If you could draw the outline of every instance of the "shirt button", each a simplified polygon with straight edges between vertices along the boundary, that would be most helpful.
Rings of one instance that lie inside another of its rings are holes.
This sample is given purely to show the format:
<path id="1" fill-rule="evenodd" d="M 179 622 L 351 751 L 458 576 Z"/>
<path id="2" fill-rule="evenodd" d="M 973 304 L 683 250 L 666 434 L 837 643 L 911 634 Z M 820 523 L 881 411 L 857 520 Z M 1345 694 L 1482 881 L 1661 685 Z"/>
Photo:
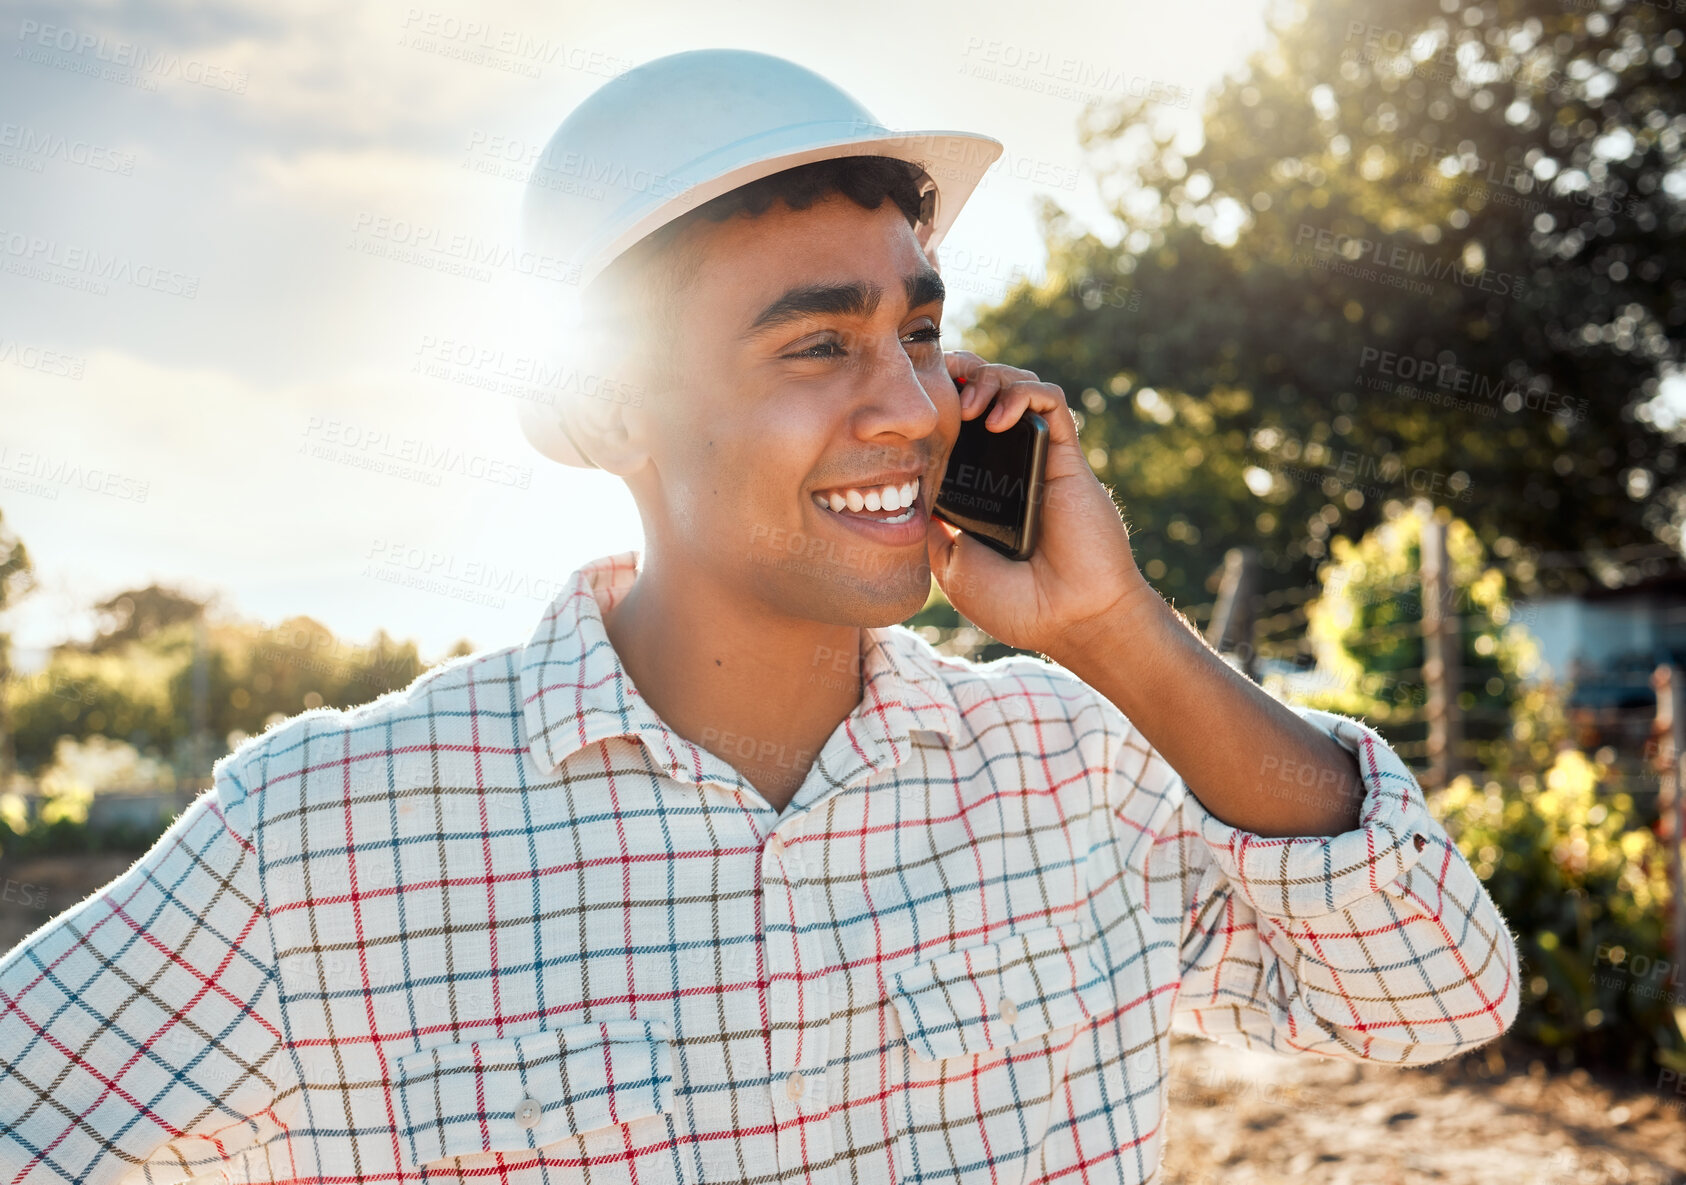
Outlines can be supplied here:
<path id="1" fill-rule="evenodd" d="M 794 1101 L 800 1098 L 805 1088 L 804 1076 L 799 1072 L 790 1072 L 785 1081 L 785 1090 L 788 1098 Z"/>
<path id="2" fill-rule="evenodd" d="M 542 1111 L 541 1105 L 535 1100 L 529 1097 L 523 1099 L 516 1107 L 514 1113 L 514 1119 L 517 1125 L 523 1129 L 532 1129 L 539 1123 Z"/>
<path id="3" fill-rule="evenodd" d="M 1015 1003 L 1009 998 L 1003 997 L 999 1002 L 998 1007 L 999 1013 L 1003 1022 L 1009 1025 L 1016 1024 L 1018 1017 L 1018 1010 Z"/>

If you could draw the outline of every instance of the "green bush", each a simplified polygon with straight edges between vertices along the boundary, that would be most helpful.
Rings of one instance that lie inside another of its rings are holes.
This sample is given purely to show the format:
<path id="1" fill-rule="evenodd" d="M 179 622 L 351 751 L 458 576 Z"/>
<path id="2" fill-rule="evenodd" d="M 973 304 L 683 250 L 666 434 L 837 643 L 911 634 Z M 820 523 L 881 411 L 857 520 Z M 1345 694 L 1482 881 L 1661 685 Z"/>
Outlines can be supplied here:
<path id="1" fill-rule="evenodd" d="M 1660 1064 L 1686 1070 L 1678 1009 L 1686 1000 L 1678 981 L 1670 981 L 1664 952 L 1663 912 L 1667 891 L 1664 849 L 1652 832 L 1635 821 L 1633 799 L 1617 785 L 1610 768 L 1566 748 L 1542 776 L 1524 774 L 1507 790 L 1497 781 L 1460 776 L 1430 800 L 1516 933 L 1522 962 L 1522 1008 L 1511 1038 L 1554 1050 L 1562 1063 L 1597 1064 L 1639 1072 Z"/>
<path id="2" fill-rule="evenodd" d="M 128 852 L 141 853 L 147 851 L 172 822 L 173 818 L 161 816 L 155 825 L 121 824 L 91 828 L 86 821 L 63 817 L 50 821 L 36 820 L 17 831 L 0 821 L 0 857 L 9 862 L 41 856 L 64 856 L 103 852 Z"/>
<path id="3" fill-rule="evenodd" d="M 1686 1042 L 1681 1039 L 1686 987 L 1667 978 L 1662 917 L 1666 899 L 1663 848 L 1611 767 L 1590 759 L 1571 745 L 1560 685 L 1535 678 L 1538 645 L 1513 619 L 1505 580 L 1468 524 L 1452 518 L 1447 524 L 1452 593 L 1448 608 L 1460 624 L 1467 764 L 1483 772 L 1456 778 L 1429 800 L 1516 933 L 1521 957 L 1521 1011 L 1509 1040 L 1552 1051 L 1562 1064 L 1601 1065 L 1639 1071 L 1662 1065 L 1686 1070 Z M 1335 685 L 1300 700 L 1368 719 L 1409 759 L 1424 755 L 1427 728 L 1422 691 L 1421 590 L 1417 579 L 1422 521 L 1415 513 L 1394 515 L 1356 543 L 1334 538 L 1319 597 L 1308 608 L 1308 629 L 1323 669 L 1336 675 Z M 1495 551 L 1509 550 L 1511 541 L 1496 540 Z"/>

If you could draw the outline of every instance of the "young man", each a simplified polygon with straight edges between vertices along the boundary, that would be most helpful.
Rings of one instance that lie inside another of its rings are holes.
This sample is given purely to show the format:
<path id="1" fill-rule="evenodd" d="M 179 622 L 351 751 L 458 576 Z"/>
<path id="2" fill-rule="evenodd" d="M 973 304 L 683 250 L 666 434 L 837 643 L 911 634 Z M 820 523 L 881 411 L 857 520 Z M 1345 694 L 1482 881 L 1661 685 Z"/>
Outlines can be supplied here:
<path id="1" fill-rule="evenodd" d="M 1215 657 L 1140 576 L 1115 504 L 1086 465 L 1061 391 L 1030 373 L 938 346 L 943 284 L 931 260 L 956 209 L 896 135 L 876 137 L 787 136 L 747 165 L 729 152 L 678 187 L 688 209 L 633 202 L 586 255 L 610 352 L 642 377 L 647 399 L 582 399 L 529 431 L 555 455 L 620 475 L 638 500 L 646 546 L 579 569 L 524 644 L 459 660 L 362 709 L 307 711 L 220 761 L 215 785 L 125 877 L 47 926 L 0 964 L 0 1165 L 7 1181 L 176 1181 L 222 1171 L 241 1181 L 1148 1181 L 1162 1156 L 1169 1033 L 1175 1024 L 1239 1046 L 1402 1064 L 1431 1063 L 1503 1032 L 1517 1011 L 1517 955 L 1506 924 L 1397 757 L 1361 723 L 1281 705 Z M 960 425 L 994 400 L 994 431 L 1034 408 L 1050 425 L 1046 524 L 1034 558 L 1015 564 L 930 518 L 929 507 Z M 730 116 L 825 124 L 814 105 L 853 103 L 821 78 L 764 55 L 709 51 L 655 61 L 607 86 L 663 137 L 714 101 Z M 1047 655 L 980 666 L 941 656 L 898 623 L 922 607 L 933 574 L 959 610 L 994 636 Z M 754 140 L 716 126 L 714 144 Z"/>

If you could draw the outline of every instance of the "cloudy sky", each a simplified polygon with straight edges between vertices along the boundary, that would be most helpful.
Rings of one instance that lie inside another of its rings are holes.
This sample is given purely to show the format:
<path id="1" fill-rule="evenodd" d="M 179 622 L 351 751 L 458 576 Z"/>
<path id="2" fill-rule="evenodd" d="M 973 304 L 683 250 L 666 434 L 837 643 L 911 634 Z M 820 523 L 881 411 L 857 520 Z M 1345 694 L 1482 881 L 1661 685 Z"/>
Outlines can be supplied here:
<path id="1" fill-rule="evenodd" d="M 481 648 L 524 640 L 561 580 L 584 560 L 642 545 L 633 503 L 613 477 L 559 468 L 530 450 L 517 430 L 506 314 L 522 281 L 506 268 L 447 275 L 437 250 L 396 258 L 393 246 L 466 237 L 483 244 L 510 243 L 527 166 L 567 111 L 616 72 L 691 47 L 734 46 L 783 55 L 835 79 L 892 127 L 965 129 L 992 135 L 1007 147 L 944 245 L 945 272 L 961 260 L 944 329 L 956 335 L 972 306 L 1045 262 L 1032 214 L 1039 196 L 1051 196 L 1111 241 L 1104 198 L 1076 135 L 1085 100 L 1152 88 L 1169 116 L 1193 122 L 1204 91 L 1259 39 L 1261 0 L 1215 0 L 1188 6 L 1117 0 L 1049 12 L 1023 3 L 797 5 L 759 2 L 590 4 L 220 3 L 72 3 L 7 6 L 0 29 L 0 512 L 33 553 L 40 585 L 7 622 L 27 668 L 51 642 L 90 633 L 89 603 L 155 580 L 216 596 L 227 611 L 266 622 L 305 612 L 355 641 L 382 627 L 436 655 L 464 635 Z"/>

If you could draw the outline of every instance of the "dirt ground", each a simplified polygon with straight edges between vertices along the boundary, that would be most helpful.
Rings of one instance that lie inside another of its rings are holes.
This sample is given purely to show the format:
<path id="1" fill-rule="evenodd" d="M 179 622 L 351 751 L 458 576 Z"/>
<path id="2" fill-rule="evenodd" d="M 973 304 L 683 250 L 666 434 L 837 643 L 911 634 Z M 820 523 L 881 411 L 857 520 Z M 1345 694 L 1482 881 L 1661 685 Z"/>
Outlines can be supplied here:
<path id="1" fill-rule="evenodd" d="M 1686 1095 L 1637 1083 L 1600 1082 L 1582 1070 L 1548 1074 L 1542 1063 L 1508 1067 L 1496 1051 L 1457 1066 L 1404 1069 L 1246 1052 L 1180 1036 L 1175 1042 L 1164 1185 L 1397 1185 L 1434 1180 L 1459 1185 L 1654 1185 L 1686 1183 Z"/>
<path id="2" fill-rule="evenodd" d="M 1548 1073 L 1542 1064 L 1508 1065 L 1495 1049 L 1457 1066 L 1402 1069 L 1238 1051 L 1206 1041 L 1179 1037 L 1174 1045 L 1167 1158 L 1159 1185 L 1393 1185 L 1432 1181 L 1462 1185 L 1686 1185 L 1686 1086 L 1596 1080 L 1582 1070 Z M 25 861 L 0 870 L 0 952 L 6 951 L 40 925 L 124 871 L 135 855 L 101 854 Z"/>

